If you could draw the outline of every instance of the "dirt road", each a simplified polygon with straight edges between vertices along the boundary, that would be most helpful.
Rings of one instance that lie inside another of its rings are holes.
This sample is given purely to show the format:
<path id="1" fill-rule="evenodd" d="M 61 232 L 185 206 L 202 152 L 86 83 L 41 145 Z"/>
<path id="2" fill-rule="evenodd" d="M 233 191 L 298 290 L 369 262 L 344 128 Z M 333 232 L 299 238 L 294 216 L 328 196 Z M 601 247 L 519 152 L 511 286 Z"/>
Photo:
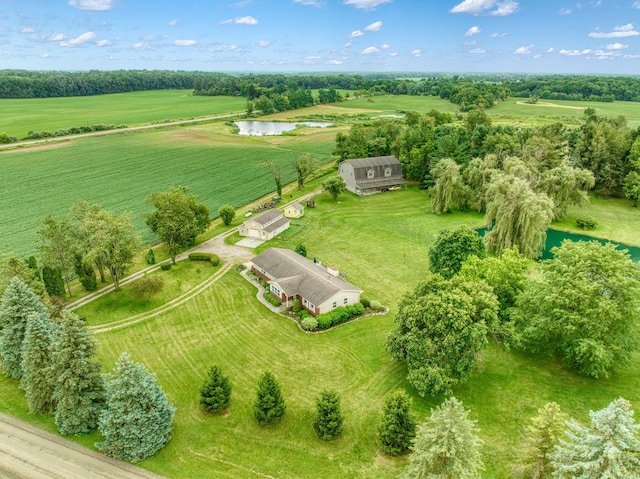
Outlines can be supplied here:
<path id="1" fill-rule="evenodd" d="M 4 479 L 163 479 L 162 477 L 136 467 L 130 464 L 112 459 L 55 435 L 48 433 L 8 416 L 0 414 L 0 477 Z"/>

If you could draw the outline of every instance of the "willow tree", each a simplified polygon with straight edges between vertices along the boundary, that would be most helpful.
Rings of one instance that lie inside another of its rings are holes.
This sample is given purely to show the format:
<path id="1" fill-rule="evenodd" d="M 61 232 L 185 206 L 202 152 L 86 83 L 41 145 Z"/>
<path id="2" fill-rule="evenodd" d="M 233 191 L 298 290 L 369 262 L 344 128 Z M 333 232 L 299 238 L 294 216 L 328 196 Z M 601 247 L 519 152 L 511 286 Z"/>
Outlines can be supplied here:
<path id="1" fill-rule="evenodd" d="M 494 177 L 486 192 L 487 204 L 485 219 L 486 225 L 492 229 L 485 235 L 486 246 L 488 250 L 498 254 L 507 249 L 517 247 L 519 252 L 526 257 L 535 258 L 539 255 L 545 243 L 547 230 L 553 218 L 554 203 L 546 194 L 534 192 L 528 181 L 517 176 L 506 174 L 501 174 Z"/>
<path id="2" fill-rule="evenodd" d="M 445 158 L 441 160 L 432 168 L 431 173 L 435 181 L 431 194 L 431 208 L 433 212 L 437 214 L 448 213 L 452 209 L 460 206 L 466 201 L 467 195 L 467 189 L 463 181 L 460 171 L 460 167 L 452 158 Z"/>
<path id="3" fill-rule="evenodd" d="M 588 170 L 573 167 L 566 162 L 562 162 L 559 166 L 546 170 L 541 173 L 539 181 L 535 189 L 540 192 L 544 192 L 553 202 L 554 206 L 553 210 L 554 220 L 558 220 L 566 216 L 568 208 L 573 205 L 584 206 L 589 203 L 587 191 L 593 187 L 595 182 L 593 173 Z"/>

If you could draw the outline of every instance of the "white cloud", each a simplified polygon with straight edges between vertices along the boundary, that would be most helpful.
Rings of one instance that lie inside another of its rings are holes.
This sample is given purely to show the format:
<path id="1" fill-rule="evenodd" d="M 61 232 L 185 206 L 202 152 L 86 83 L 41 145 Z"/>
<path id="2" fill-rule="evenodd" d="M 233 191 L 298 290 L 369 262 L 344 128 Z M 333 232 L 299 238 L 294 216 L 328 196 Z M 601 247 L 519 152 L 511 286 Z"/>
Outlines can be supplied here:
<path id="1" fill-rule="evenodd" d="M 350 42 L 345 43 L 344 47 L 346 48 L 347 47 L 351 47 L 353 44 L 353 42 L 348 41 Z"/>
<path id="2" fill-rule="evenodd" d="M 629 46 L 628 44 L 624 44 L 617 42 L 615 43 L 606 45 L 605 49 L 606 48 L 608 50 L 619 50 L 628 48 Z"/>
<path id="3" fill-rule="evenodd" d="M 387 44 L 382 44 L 380 48 L 383 49 L 387 49 L 391 48 L 391 46 Z"/>
<path id="4" fill-rule="evenodd" d="M 464 13 L 474 15 L 479 15 L 485 13 L 494 16 L 507 16 L 516 12 L 519 6 L 518 2 L 514 0 L 504 0 L 500 1 L 496 0 L 464 0 L 449 11 L 451 13 Z"/>
<path id="5" fill-rule="evenodd" d="M 410 54 L 415 57 L 420 57 L 422 52 L 418 49 L 414 49 Z"/>
<path id="6" fill-rule="evenodd" d="M 143 42 L 137 42 L 132 45 L 132 49 L 134 50 L 141 51 L 148 50 L 152 48 L 151 45 L 148 44 Z"/>
<path id="7" fill-rule="evenodd" d="M 327 62 L 327 64 L 332 65 L 342 65 L 343 63 L 342 61 L 336 60 L 331 60 Z"/>
<path id="8" fill-rule="evenodd" d="M 398 56 L 398 53 L 397 52 L 393 52 L 389 54 L 389 56 L 394 57 Z"/>
<path id="9" fill-rule="evenodd" d="M 477 26 L 471 26 L 464 35 L 465 37 L 469 37 L 479 33 L 482 30 Z"/>
<path id="10" fill-rule="evenodd" d="M 549 47 L 551 48 L 547 49 L 545 53 L 550 54 L 554 53 L 555 50 L 554 47 Z"/>
<path id="11" fill-rule="evenodd" d="M 357 38 L 362 36 L 365 34 L 360 30 L 355 30 L 350 34 L 348 38 L 351 39 Z"/>
<path id="12" fill-rule="evenodd" d="M 35 30 L 32 28 L 24 28 L 19 31 L 22 33 L 35 33 Z"/>
<path id="13" fill-rule="evenodd" d="M 175 40 L 173 43 L 174 46 L 185 47 L 187 47 L 197 45 L 198 42 L 196 40 L 188 39 L 183 39 L 179 40 Z"/>
<path id="14" fill-rule="evenodd" d="M 66 37 L 67 36 L 61 33 L 53 33 L 55 34 L 51 34 L 47 39 L 47 41 L 58 42 L 63 41 Z"/>
<path id="15" fill-rule="evenodd" d="M 560 14 L 558 15 L 568 15 L 572 13 L 572 10 L 569 8 L 561 8 L 558 13 Z"/>
<path id="16" fill-rule="evenodd" d="M 324 2 L 317 0 L 293 0 L 294 3 L 296 3 L 307 6 L 311 6 L 319 8 L 324 6 Z"/>
<path id="17" fill-rule="evenodd" d="M 90 42 L 94 41 L 96 37 L 95 33 L 91 32 L 86 32 L 79 35 L 80 36 L 65 41 L 61 41 L 59 44 L 64 47 L 70 47 L 81 46 Z"/>
<path id="18" fill-rule="evenodd" d="M 158 41 L 163 40 L 168 38 L 168 35 L 153 34 L 149 34 L 142 37 L 142 40 L 147 41 Z"/>
<path id="19" fill-rule="evenodd" d="M 469 53 L 474 54 L 483 54 L 487 51 L 481 48 L 476 48 L 471 50 L 470 49 Z"/>
<path id="20" fill-rule="evenodd" d="M 173 27 L 177 25 L 178 25 L 179 21 L 178 19 L 174 19 L 172 20 L 167 24 L 172 27 Z"/>
<path id="21" fill-rule="evenodd" d="M 371 24 L 366 27 L 365 28 L 366 31 L 371 31 L 376 32 L 381 30 L 383 26 L 383 22 L 379 21 L 377 21 Z"/>
<path id="22" fill-rule="evenodd" d="M 101 11 L 106 11 L 111 10 L 113 4 L 113 0 L 69 0 L 68 5 L 82 10 Z"/>
<path id="23" fill-rule="evenodd" d="M 95 44 L 99 47 L 109 46 L 112 43 L 108 40 L 100 40 Z"/>
<path id="24" fill-rule="evenodd" d="M 614 31 L 610 32 L 600 32 L 598 31 L 594 32 L 590 32 L 588 36 L 592 38 L 618 38 L 634 36 L 640 35 L 640 32 L 635 30 L 633 24 L 629 23 L 628 24 L 614 27 Z"/>
<path id="25" fill-rule="evenodd" d="M 342 2 L 346 5 L 350 5 L 356 8 L 366 10 L 373 10 L 378 6 L 387 3 L 391 3 L 393 0 L 345 0 Z"/>
<path id="26" fill-rule="evenodd" d="M 508 34 L 504 33 L 499 33 L 495 32 L 490 35 L 491 38 L 501 38 L 506 36 Z"/>
<path id="27" fill-rule="evenodd" d="M 235 19 L 235 23 L 237 24 L 250 25 L 257 25 L 259 21 L 255 18 L 251 16 L 243 16 L 245 17 L 240 17 Z"/>
<path id="28" fill-rule="evenodd" d="M 240 49 L 241 48 L 236 45 L 232 44 L 230 45 L 222 44 L 213 49 L 213 51 L 219 51 L 217 52 L 224 51 L 239 51 Z"/>
<path id="29" fill-rule="evenodd" d="M 268 40 L 260 40 L 258 43 L 259 46 L 262 47 L 266 47 L 270 45 L 272 43 Z"/>
<path id="30" fill-rule="evenodd" d="M 632 8 L 636 9 L 640 9 L 640 1 L 636 1 L 632 6 Z"/>
<path id="31" fill-rule="evenodd" d="M 527 55 L 532 54 L 531 49 L 536 45 L 532 44 L 531 45 L 523 46 L 520 47 L 514 51 L 514 54 L 523 55 Z"/>
<path id="32" fill-rule="evenodd" d="M 593 53 L 593 49 L 575 50 L 571 50 L 561 49 L 558 53 L 568 56 L 578 56 L 587 55 Z"/>
<path id="33" fill-rule="evenodd" d="M 377 47 L 371 46 L 373 47 L 369 47 L 363 50 L 362 50 L 361 54 L 363 54 L 365 55 L 379 53 L 379 49 Z"/>

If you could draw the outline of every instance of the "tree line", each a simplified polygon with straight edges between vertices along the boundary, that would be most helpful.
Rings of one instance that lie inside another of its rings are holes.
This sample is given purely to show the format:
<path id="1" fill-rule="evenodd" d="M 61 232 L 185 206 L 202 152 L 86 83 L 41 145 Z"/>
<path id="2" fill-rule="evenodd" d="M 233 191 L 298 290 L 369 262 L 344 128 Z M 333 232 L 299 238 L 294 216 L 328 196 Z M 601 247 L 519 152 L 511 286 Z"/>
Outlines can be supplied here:
<path id="1" fill-rule="evenodd" d="M 594 101 L 611 102 L 615 100 L 620 101 L 631 101 L 636 102 L 640 101 L 640 79 L 636 76 L 600 76 L 578 75 L 539 75 L 529 76 L 516 80 L 510 80 L 506 82 L 512 96 L 524 98 L 535 96 L 542 99 L 557 100 Z"/>

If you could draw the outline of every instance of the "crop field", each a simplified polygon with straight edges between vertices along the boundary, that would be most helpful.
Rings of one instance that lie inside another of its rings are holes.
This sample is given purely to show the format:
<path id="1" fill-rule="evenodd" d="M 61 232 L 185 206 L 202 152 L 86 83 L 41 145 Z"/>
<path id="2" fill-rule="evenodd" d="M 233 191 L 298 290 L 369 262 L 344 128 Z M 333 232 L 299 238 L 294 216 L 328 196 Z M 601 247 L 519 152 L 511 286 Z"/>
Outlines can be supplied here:
<path id="1" fill-rule="evenodd" d="M 50 98 L 36 99 L 0 99 L 0 131 L 19 138 L 26 136 L 29 131 L 54 131 L 75 126 L 79 127 L 100 124 L 109 124 L 134 126 L 169 120 L 187 119 L 245 111 L 246 99 L 239 97 L 225 97 L 191 96 L 191 90 L 159 90 L 81 97 Z"/>
<path id="2" fill-rule="evenodd" d="M 279 137 L 244 138 L 230 133 L 230 128 L 222 123 L 121 134 L 0 153 L 0 180 L 2 184 L 0 199 L 0 222 L 4 231 L 0 241 L 0 253 L 13 252 L 21 256 L 34 253 L 36 232 L 46 214 L 61 217 L 67 214 L 71 205 L 81 200 L 100 204 L 106 209 L 119 213 L 130 212 L 139 233 L 145 242 L 153 241 L 152 235 L 144 225 L 144 214 L 151 209 L 145 202 L 148 195 L 155 191 L 166 191 L 172 186 L 188 186 L 197 199 L 206 203 L 214 215 L 220 206 L 228 203 L 237 208 L 276 189 L 266 162 L 272 160 L 281 165 L 285 182 L 294 180 L 292 162 L 303 153 L 309 153 L 320 163 L 330 162 L 336 129 L 306 129 L 301 133 Z"/>
<path id="3" fill-rule="evenodd" d="M 143 467 L 175 479 L 276 477 L 281 479 L 302 477 L 395 478 L 406 462 L 406 458 L 389 458 L 376 451 L 375 434 L 384 397 L 399 386 L 410 392 L 418 420 L 422 422 L 444 397 L 420 398 L 406 381 L 406 370 L 388 356 L 384 347 L 385 338 L 391 329 L 398 299 L 424 277 L 428 268 L 427 254 L 438 230 L 459 225 L 480 226 L 483 218 L 477 214 L 432 215 L 426 194 L 414 188 L 403 191 L 361 198 L 345 193 L 336 202 L 324 194 L 316 196 L 317 207 L 305 212 L 307 227 L 289 241 L 275 240 L 262 246 L 294 247 L 298 242 L 305 245 L 310 257 L 316 257 L 348 274 L 347 279 L 365 290 L 364 295 L 391 307 L 390 315 L 364 318 L 321 334 L 303 334 L 291 321 L 270 312 L 255 300 L 255 288 L 233 271 L 191 301 L 156 318 L 126 328 L 97 335 L 100 357 L 108 371 L 123 350 L 157 374 L 158 380 L 177 409 L 172 440 L 158 455 L 141 463 Z M 470 409 L 484 440 L 485 479 L 512 477 L 510 466 L 517 455 L 516 445 L 527 420 L 548 401 L 557 401 L 563 410 L 582 422 L 588 419 L 588 410 L 599 409 L 621 395 L 637 406 L 640 402 L 640 355 L 635 356 L 630 366 L 618 369 L 610 380 L 592 380 L 566 370 L 550 359 L 488 346 L 480 366 L 465 385 L 455 388 L 454 394 Z M 268 368 L 280 381 L 288 410 L 283 423 L 273 427 L 259 427 L 251 415 L 257 379 Z M 326 442 L 316 439 L 311 426 L 316 395 L 326 387 L 340 393 L 345 421 L 344 435 L 336 441 Z M 219 416 L 202 413 L 198 405 L 198 391 L 210 366 L 218 363 L 234 384 L 229 414 Z M 30 416 L 16 382 L 1 376 L 0 383 L 0 409 L 49 430 L 55 429 L 51 418 Z M 73 438 L 90 447 L 100 436 L 95 434 Z M 640 235 L 640 223 L 636 223 L 635 233 Z"/>

